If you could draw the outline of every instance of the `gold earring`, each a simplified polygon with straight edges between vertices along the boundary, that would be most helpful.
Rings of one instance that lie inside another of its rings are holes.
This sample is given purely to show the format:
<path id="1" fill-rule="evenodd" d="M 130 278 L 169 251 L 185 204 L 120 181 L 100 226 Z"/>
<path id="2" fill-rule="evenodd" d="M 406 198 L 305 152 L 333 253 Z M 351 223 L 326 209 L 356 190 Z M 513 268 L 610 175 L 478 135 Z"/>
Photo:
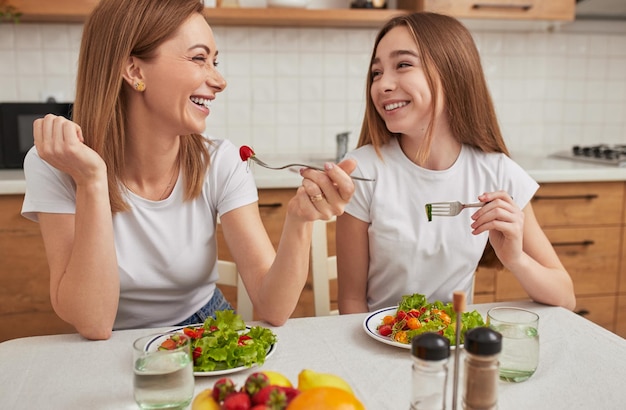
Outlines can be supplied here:
<path id="1" fill-rule="evenodd" d="M 142 92 L 144 91 L 146 87 L 144 82 L 140 80 L 136 82 L 135 82 L 134 86 L 137 91 Z"/>

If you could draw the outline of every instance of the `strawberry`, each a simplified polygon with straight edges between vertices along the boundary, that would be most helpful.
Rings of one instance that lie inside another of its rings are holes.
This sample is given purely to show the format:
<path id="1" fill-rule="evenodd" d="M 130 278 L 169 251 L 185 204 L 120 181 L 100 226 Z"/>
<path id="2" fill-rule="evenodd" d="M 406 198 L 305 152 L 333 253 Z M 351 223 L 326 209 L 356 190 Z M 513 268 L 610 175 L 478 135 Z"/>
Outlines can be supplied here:
<path id="1" fill-rule="evenodd" d="M 268 376 L 261 372 L 255 372 L 250 375 L 247 378 L 244 385 L 244 391 L 252 397 L 256 393 L 264 387 L 269 386 L 269 380 Z"/>
<path id="2" fill-rule="evenodd" d="M 291 403 L 291 402 L 300 392 L 300 390 L 296 389 L 298 388 L 281 386 L 280 388 L 282 392 L 286 394 L 287 400 L 287 404 Z"/>
<path id="3" fill-rule="evenodd" d="M 254 405 L 250 410 L 272 410 L 272 409 L 264 404 L 256 404 L 258 405 Z"/>
<path id="4" fill-rule="evenodd" d="M 283 392 L 280 386 L 268 385 L 259 390 L 257 393 L 252 396 L 252 403 L 256 405 L 259 404 L 264 404 L 272 409 L 282 409 L 286 408 L 287 402 L 287 396 L 285 392 Z"/>
<path id="5" fill-rule="evenodd" d="M 213 389 L 212 396 L 215 401 L 219 403 L 225 400 L 225 398 L 235 391 L 235 385 L 231 378 L 221 378 L 214 383 Z"/>
<path id="6" fill-rule="evenodd" d="M 249 396 L 245 392 L 241 391 L 239 392 L 232 393 L 225 398 L 223 404 L 223 410 L 249 410 L 251 407 L 251 401 Z"/>

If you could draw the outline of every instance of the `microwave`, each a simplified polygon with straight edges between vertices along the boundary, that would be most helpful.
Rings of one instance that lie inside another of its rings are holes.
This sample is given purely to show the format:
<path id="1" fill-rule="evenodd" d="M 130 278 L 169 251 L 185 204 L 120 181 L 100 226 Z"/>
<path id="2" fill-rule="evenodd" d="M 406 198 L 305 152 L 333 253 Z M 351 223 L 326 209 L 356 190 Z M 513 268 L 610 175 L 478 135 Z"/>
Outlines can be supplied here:
<path id="1" fill-rule="evenodd" d="M 23 161 L 27 152 L 34 145 L 33 127 L 33 123 L 35 119 L 44 117 L 48 113 L 71 118 L 72 103 L 44 102 L 0 102 L 0 168 L 9 169 L 19 169 L 23 168 Z"/>

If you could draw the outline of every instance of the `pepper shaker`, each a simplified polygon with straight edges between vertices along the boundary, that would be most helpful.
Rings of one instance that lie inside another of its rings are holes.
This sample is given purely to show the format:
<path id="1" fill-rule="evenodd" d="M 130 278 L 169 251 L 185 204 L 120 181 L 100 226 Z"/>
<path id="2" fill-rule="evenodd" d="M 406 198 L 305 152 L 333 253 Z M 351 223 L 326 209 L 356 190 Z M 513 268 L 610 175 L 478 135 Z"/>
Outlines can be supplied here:
<path id="1" fill-rule="evenodd" d="M 413 361 L 412 368 L 412 392 L 410 410 L 445 410 L 446 389 L 448 369 L 448 363 L 450 352 L 450 343 L 448 339 L 436 333 L 429 332 L 417 336 L 412 339 L 412 349 L 411 349 Z"/>
<path id="2" fill-rule="evenodd" d="M 466 352 L 465 365 L 465 388 L 463 394 L 463 410 L 491 410 L 497 408 L 499 371 L 499 356 L 502 346 L 502 334 L 486 327 L 479 327 L 468 330 L 465 335 L 465 348 Z"/>

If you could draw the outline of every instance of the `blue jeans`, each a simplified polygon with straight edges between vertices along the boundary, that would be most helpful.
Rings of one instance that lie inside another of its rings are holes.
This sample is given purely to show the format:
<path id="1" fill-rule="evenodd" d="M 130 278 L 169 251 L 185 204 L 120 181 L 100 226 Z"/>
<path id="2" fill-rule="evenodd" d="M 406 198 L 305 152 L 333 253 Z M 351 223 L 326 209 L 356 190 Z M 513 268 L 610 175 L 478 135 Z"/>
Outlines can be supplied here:
<path id="1" fill-rule="evenodd" d="M 225 298 L 220 289 L 216 287 L 213 296 L 206 305 L 201 308 L 193 315 L 176 325 L 179 326 L 184 326 L 204 323 L 208 317 L 215 317 L 215 312 L 223 310 L 235 310 L 232 306 Z"/>

